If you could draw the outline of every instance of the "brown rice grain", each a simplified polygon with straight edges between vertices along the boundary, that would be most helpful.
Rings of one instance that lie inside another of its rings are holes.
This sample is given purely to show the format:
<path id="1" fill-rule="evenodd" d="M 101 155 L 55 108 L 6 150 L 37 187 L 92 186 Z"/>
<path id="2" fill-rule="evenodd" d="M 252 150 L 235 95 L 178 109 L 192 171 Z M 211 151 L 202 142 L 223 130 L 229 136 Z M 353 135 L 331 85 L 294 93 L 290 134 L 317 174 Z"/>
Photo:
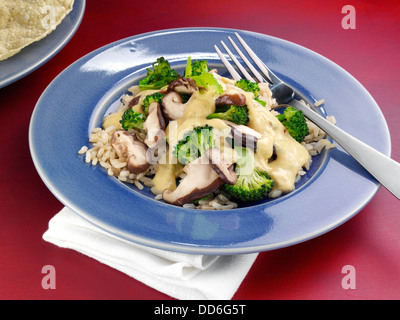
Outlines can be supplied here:
<path id="1" fill-rule="evenodd" d="M 153 198 L 156 200 L 162 200 L 162 194 L 158 194 Z"/>
<path id="2" fill-rule="evenodd" d="M 210 205 L 216 209 L 219 210 L 221 209 L 222 205 L 215 200 L 213 200 L 209 202 L 209 206 Z"/>
<path id="3" fill-rule="evenodd" d="M 78 152 L 78 154 L 85 154 L 88 149 L 88 147 L 86 146 L 82 146 L 82 147 Z"/>
<path id="4" fill-rule="evenodd" d="M 135 186 L 140 190 L 143 190 L 144 186 L 137 180 L 134 180 L 134 182 Z"/>
<path id="5" fill-rule="evenodd" d="M 324 102 L 325 104 L 325 99 L 321 99 L 317 101 L 314 103 L 315 108 L 316 107 L 317 107 L 321 106 Z"/>

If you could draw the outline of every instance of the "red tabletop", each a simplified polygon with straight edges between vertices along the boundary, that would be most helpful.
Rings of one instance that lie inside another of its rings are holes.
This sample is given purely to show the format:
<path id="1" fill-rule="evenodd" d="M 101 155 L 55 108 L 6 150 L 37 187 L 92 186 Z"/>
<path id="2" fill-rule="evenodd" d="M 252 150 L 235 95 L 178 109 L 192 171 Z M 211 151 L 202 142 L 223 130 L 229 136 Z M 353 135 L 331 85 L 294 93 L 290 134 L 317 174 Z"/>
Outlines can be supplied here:
<path id="1" fill-rule="evenodd" d="M 74 251 L 59 248 L 42 240 L 42 234 L 46 231 L 49 221 L 63 206 L 44 185 L 36 171 L 30 156 L 28 141 L 28 130 L 31 114 L 41 93 L 60 72 L 80 57 L 104 45 L 129 36 L 151 31 L 180 27 L 223 27 L 249 30 L 275 36 L 302 45 L 327 57 L 351 73 L 373 96 L 385 116 L 392 137 L 392 158 L 400 162 L 400 108 L 398 100 L 398 85 L 400 78 L 400 6 L 398 1 L 327 1 L 307 0 L 202 1 L 174 1 L 88 0 L 83 21 L 71 41 L 53 58 L 40 68 L 18 81 L 0 90 L 0 144 L 3 155 L 0 159 L 0 299 L 172 299 L 167 296 L 122 273 Z M 325 235 L 297 245 L 260 254 L 236 293 L 232 299 L 400 299 L 400 202 L 382 187 L 365 208 L 349 221 Z M 41 283 L 43 277 L 42 266 L 53 265 L 56 271 L 56 289 L 43 289 Z M 342 21 L 349 12 L 342 13 L 342 8 L 349 3 L 355 8 L 355 29 L 343 29 Z M 345 266 L 351 266 L 355 276 L 355 289 L 342 286 L 349 274 Z"/>

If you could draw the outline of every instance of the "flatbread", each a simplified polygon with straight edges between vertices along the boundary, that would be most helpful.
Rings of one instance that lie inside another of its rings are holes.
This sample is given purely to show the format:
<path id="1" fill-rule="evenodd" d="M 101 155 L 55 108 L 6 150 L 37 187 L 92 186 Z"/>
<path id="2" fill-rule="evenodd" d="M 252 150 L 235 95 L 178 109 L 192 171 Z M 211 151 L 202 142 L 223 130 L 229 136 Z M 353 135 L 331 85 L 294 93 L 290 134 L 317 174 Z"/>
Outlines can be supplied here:
<path id="1" fill-rule="evenodd" d="M 61 22 L 73 8 L 74 0 L 0 0 L 0 61 L 4 60 L 18 53 L 20 50 L 34 42 L 41 40 L 53 31 Z"/>

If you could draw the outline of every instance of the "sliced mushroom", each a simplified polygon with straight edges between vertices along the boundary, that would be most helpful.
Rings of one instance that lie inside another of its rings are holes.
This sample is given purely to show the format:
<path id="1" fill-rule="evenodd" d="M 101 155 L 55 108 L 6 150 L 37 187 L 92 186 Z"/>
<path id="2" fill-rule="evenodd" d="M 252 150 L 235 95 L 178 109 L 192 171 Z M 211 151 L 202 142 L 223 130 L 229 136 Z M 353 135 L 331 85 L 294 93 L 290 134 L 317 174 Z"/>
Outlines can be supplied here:
<path id="1" fill-rule="evenodd" d="M 183 170 L 187 174 L 180 182 L 176 189 L 172 191 L 168 189 L 164 190 L 163 194 L 163 198 L 165 202 L 175 205 L 183 205 L 192 202 L 197 199 L 204 197 L 213 192 L 224 184 L 224 182 L 213 168 L 207 156 L 204 155 L 186 165 Z"/>
<path id="2" fill-rule="evenodd" d="M 232 94 L 224 94 L 218 97 L 215 101 L 215 105 L 218 106 L 233 105 L 242 106 L 246 105 L 246 97 L 244 94 L 240 93 L 236 93 Z"/>
<path id="3" fill-rule="evenodd" d="M 113 134 L 110 142 L 119 157 L 125 158 L 127 162 L 127 168 L 131 173 L 138 174 L 144 172 L 148 169 L 150 165 L 148 162 L 146 157 L 147 147 L 143 142 L 137 140 L 136 136 L 127 132 L 123 130 L 116 130 Z"/>
<path id="4" fill-rule="evenodd" d="M 139 95 L 135 97 L 129 102 L 128 107 L 128 108 L 132 108 L 134 106 L 138 104 L 141 97 L 141 95 Z"/>
<path id="5" fill-rule="evenodd" d="M 171 82 L 168 87 L 168 91 L 174 91 L 181 94 L 188 94 L 190 95 L 197 91 L 196 83 L 193 79 L 189 78 L 180 78 Z"/>
<path id="6" fill-rule="evenodd" d="M 182 99 L 179 93 L 173 91 L 168 93 L 164 96 L 164 97 L 162 101 L 162 110 L 166 121 L 169 121 L 178 119 L 182 117 L 187 106 L 189 101 L 185 103 L 182 103 Z"/>
<path id="7" fill-rule="evenodd" d="M 256 151 L 257 147 L 257 142 L 260 137 L 261 139 L 261 134 L 258 132 L 246 126 L 242 125 L 238 125 L 231 123 L 227 124 L 230 126 L 231 130 L 231 134 L 232 138 L 236 144 L 239 144 L 240 146 L 250 148 Z"/>
<path id="8" fill-rule="evenodd" d="M 157 147 L 161 140 L 164 135 L 165 123 L 160 104 L 155 101 L 150 104 L 148 109 L 149 113 L 147 118 L 143 125 L 146 132 L 146 137 L 145 142 L 149 148 L 153 148 Z"/>
<path id="9" fill-rule="evenodd" d="M 237 179 L 237 176 L 235 172 L 232 159 L 226 159 L 218 148 L 210 148 L 204 153 L 210 161 L 211 166 L 214 170 L 224 182 L 224 183 L 232 185 L 236 183 Z"/>
<path id="10" fill-rule="evenodd" d="M 165 120 L 169 121 L 178 119 L 182 117 L 187 105 L 189 101 L 183 103 L 181 95 L 191 95 L 198 90 L 195 81 L 190 78 L 178 78 L 170 83 L 167 90 L 166 94 L 163 99 L 161 104 Z"/>

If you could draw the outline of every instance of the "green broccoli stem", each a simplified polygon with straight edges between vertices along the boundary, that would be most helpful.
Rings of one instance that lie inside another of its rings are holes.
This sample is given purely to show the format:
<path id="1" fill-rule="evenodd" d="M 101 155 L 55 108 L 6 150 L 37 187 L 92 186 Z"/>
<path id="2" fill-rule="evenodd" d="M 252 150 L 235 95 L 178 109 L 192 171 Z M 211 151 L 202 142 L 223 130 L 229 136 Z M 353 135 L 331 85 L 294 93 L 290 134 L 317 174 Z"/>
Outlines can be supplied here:
<path id="1" fill-rule="evenodd" d="M 225 119 L 226 117 L 224 113 L 223 113 L 211 113 L 213 114 L 209 114 L 207 117 L 207 119 L 218 119 L 227 120 Z"/>
<path id="2" fill-rule="evenodd" d="M 284 114 L 280 114 L 276 116 L 277 119 L 282 122 L 282 121 L 286 120 L 286 116 Z"/>

